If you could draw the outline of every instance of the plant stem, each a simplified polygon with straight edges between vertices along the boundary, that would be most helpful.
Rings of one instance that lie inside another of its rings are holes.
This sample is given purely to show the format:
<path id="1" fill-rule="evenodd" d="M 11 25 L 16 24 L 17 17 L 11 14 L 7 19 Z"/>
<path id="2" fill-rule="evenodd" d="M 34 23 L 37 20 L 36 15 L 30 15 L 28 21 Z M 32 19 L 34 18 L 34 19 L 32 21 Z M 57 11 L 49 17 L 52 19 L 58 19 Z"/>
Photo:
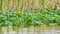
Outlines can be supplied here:
<path id="1" fill-rule="evenodd" d="M 0 34 L 2 34 L 2 27 L 0 27 Z"/>
<path id="2" fill-rule="evenodd" d="M 9 26 L 7 26 L 7 34 L 9 34 Z"/>
<path id="3" fill-rule="evenodd" d="M 17 26 L 17 33 L 18 34 L 19 31 L 18 30 L 19 30 Z"/>

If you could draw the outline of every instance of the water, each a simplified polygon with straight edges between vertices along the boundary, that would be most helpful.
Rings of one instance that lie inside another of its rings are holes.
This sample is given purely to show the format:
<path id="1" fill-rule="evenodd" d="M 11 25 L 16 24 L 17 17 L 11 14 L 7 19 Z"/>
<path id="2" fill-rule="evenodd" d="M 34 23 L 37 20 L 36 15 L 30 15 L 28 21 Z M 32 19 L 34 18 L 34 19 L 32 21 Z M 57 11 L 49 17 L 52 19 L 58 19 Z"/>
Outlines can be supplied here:
<path id="1" fill-rule="evenodd" d="M 39 32 L 28 32 L 26 29 L 21 32 L 19 32 L 17 33 L 20 34 L 60 34 L 60 30 L 42 30 Z M 10 31 L 9 34 L 16 34 L 17 32 L 15 31 Z M 4 32 L 4 34 L 7 34 L 7 32 Z"/>

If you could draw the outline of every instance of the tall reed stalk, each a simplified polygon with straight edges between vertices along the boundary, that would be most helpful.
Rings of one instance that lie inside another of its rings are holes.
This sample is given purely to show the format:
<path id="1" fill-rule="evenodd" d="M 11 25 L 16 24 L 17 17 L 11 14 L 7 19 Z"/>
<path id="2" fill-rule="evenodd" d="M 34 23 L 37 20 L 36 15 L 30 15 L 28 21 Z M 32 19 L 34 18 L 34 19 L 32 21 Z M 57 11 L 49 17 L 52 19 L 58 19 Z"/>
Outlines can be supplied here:
<path id="1" fill-rule="evenodd" d="M 2 6 L 3 0 L 0 0 L 0 9 L 2 12 Z"/>
<path id="2" fill-rule="evenodd" d="M 2 26 L 0 26 L 0 34 L 2 34 Z"/>

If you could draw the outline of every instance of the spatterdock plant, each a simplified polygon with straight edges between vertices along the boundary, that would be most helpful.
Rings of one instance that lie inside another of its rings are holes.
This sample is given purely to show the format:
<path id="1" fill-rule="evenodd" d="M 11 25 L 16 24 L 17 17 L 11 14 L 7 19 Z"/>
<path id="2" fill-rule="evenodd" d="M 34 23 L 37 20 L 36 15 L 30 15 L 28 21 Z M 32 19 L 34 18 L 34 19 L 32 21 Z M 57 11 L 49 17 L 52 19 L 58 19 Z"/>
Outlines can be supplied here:
<path id="1" fill-rule="evenodd" d="M 7 12 L 3 15 L 6 17 L 4 17 L 6 29 L 7 30 L 7 34 L 9 34 L 9 26 L 13 24 L 12 23 L 10 20 L 11 14 L 8 13 L 10 12 Z"/>
<path id="2" fill-rule="evenodd" d="M 2 28 L 4 25 L 5 19 L 4 21 L 4 16 L 2 15 L 0 15 L 0 34 L 3 34 L 2 29 Z"/>

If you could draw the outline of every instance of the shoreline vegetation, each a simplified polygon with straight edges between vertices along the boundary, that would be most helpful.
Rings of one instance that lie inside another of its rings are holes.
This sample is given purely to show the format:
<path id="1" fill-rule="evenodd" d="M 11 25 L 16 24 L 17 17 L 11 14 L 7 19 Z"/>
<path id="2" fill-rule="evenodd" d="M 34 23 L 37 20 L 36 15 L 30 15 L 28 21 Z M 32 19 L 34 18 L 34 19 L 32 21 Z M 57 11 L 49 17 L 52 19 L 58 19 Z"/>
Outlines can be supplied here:
<path id="1" fill-rule="evenodd" d="M 17 33 L 18 34 L 19 29 L 21 28 L 22 31 L 24 28 L 28 28 L 26 29 L 29 30 L 31 26 L 33 32 L 34 31 L 35 31 L 37 28 L 39 32 L 40 30 L 39 29 L 43 30 L 46 29 L 47 30 L 51 29 L 55 30 L 53 29 L 58 30 L 60 30 L 60 1 L 59 3 L 60 0 L 56 1 L 58 0 L 0 0 L 0 30 L 0 34 L 3 34 L 1 32 L 4 31 L 4 28 L 6 32 L 9 32 L 6 34 L 9 34 L 10 29 L 12 31 L 16 31 Z"/>

